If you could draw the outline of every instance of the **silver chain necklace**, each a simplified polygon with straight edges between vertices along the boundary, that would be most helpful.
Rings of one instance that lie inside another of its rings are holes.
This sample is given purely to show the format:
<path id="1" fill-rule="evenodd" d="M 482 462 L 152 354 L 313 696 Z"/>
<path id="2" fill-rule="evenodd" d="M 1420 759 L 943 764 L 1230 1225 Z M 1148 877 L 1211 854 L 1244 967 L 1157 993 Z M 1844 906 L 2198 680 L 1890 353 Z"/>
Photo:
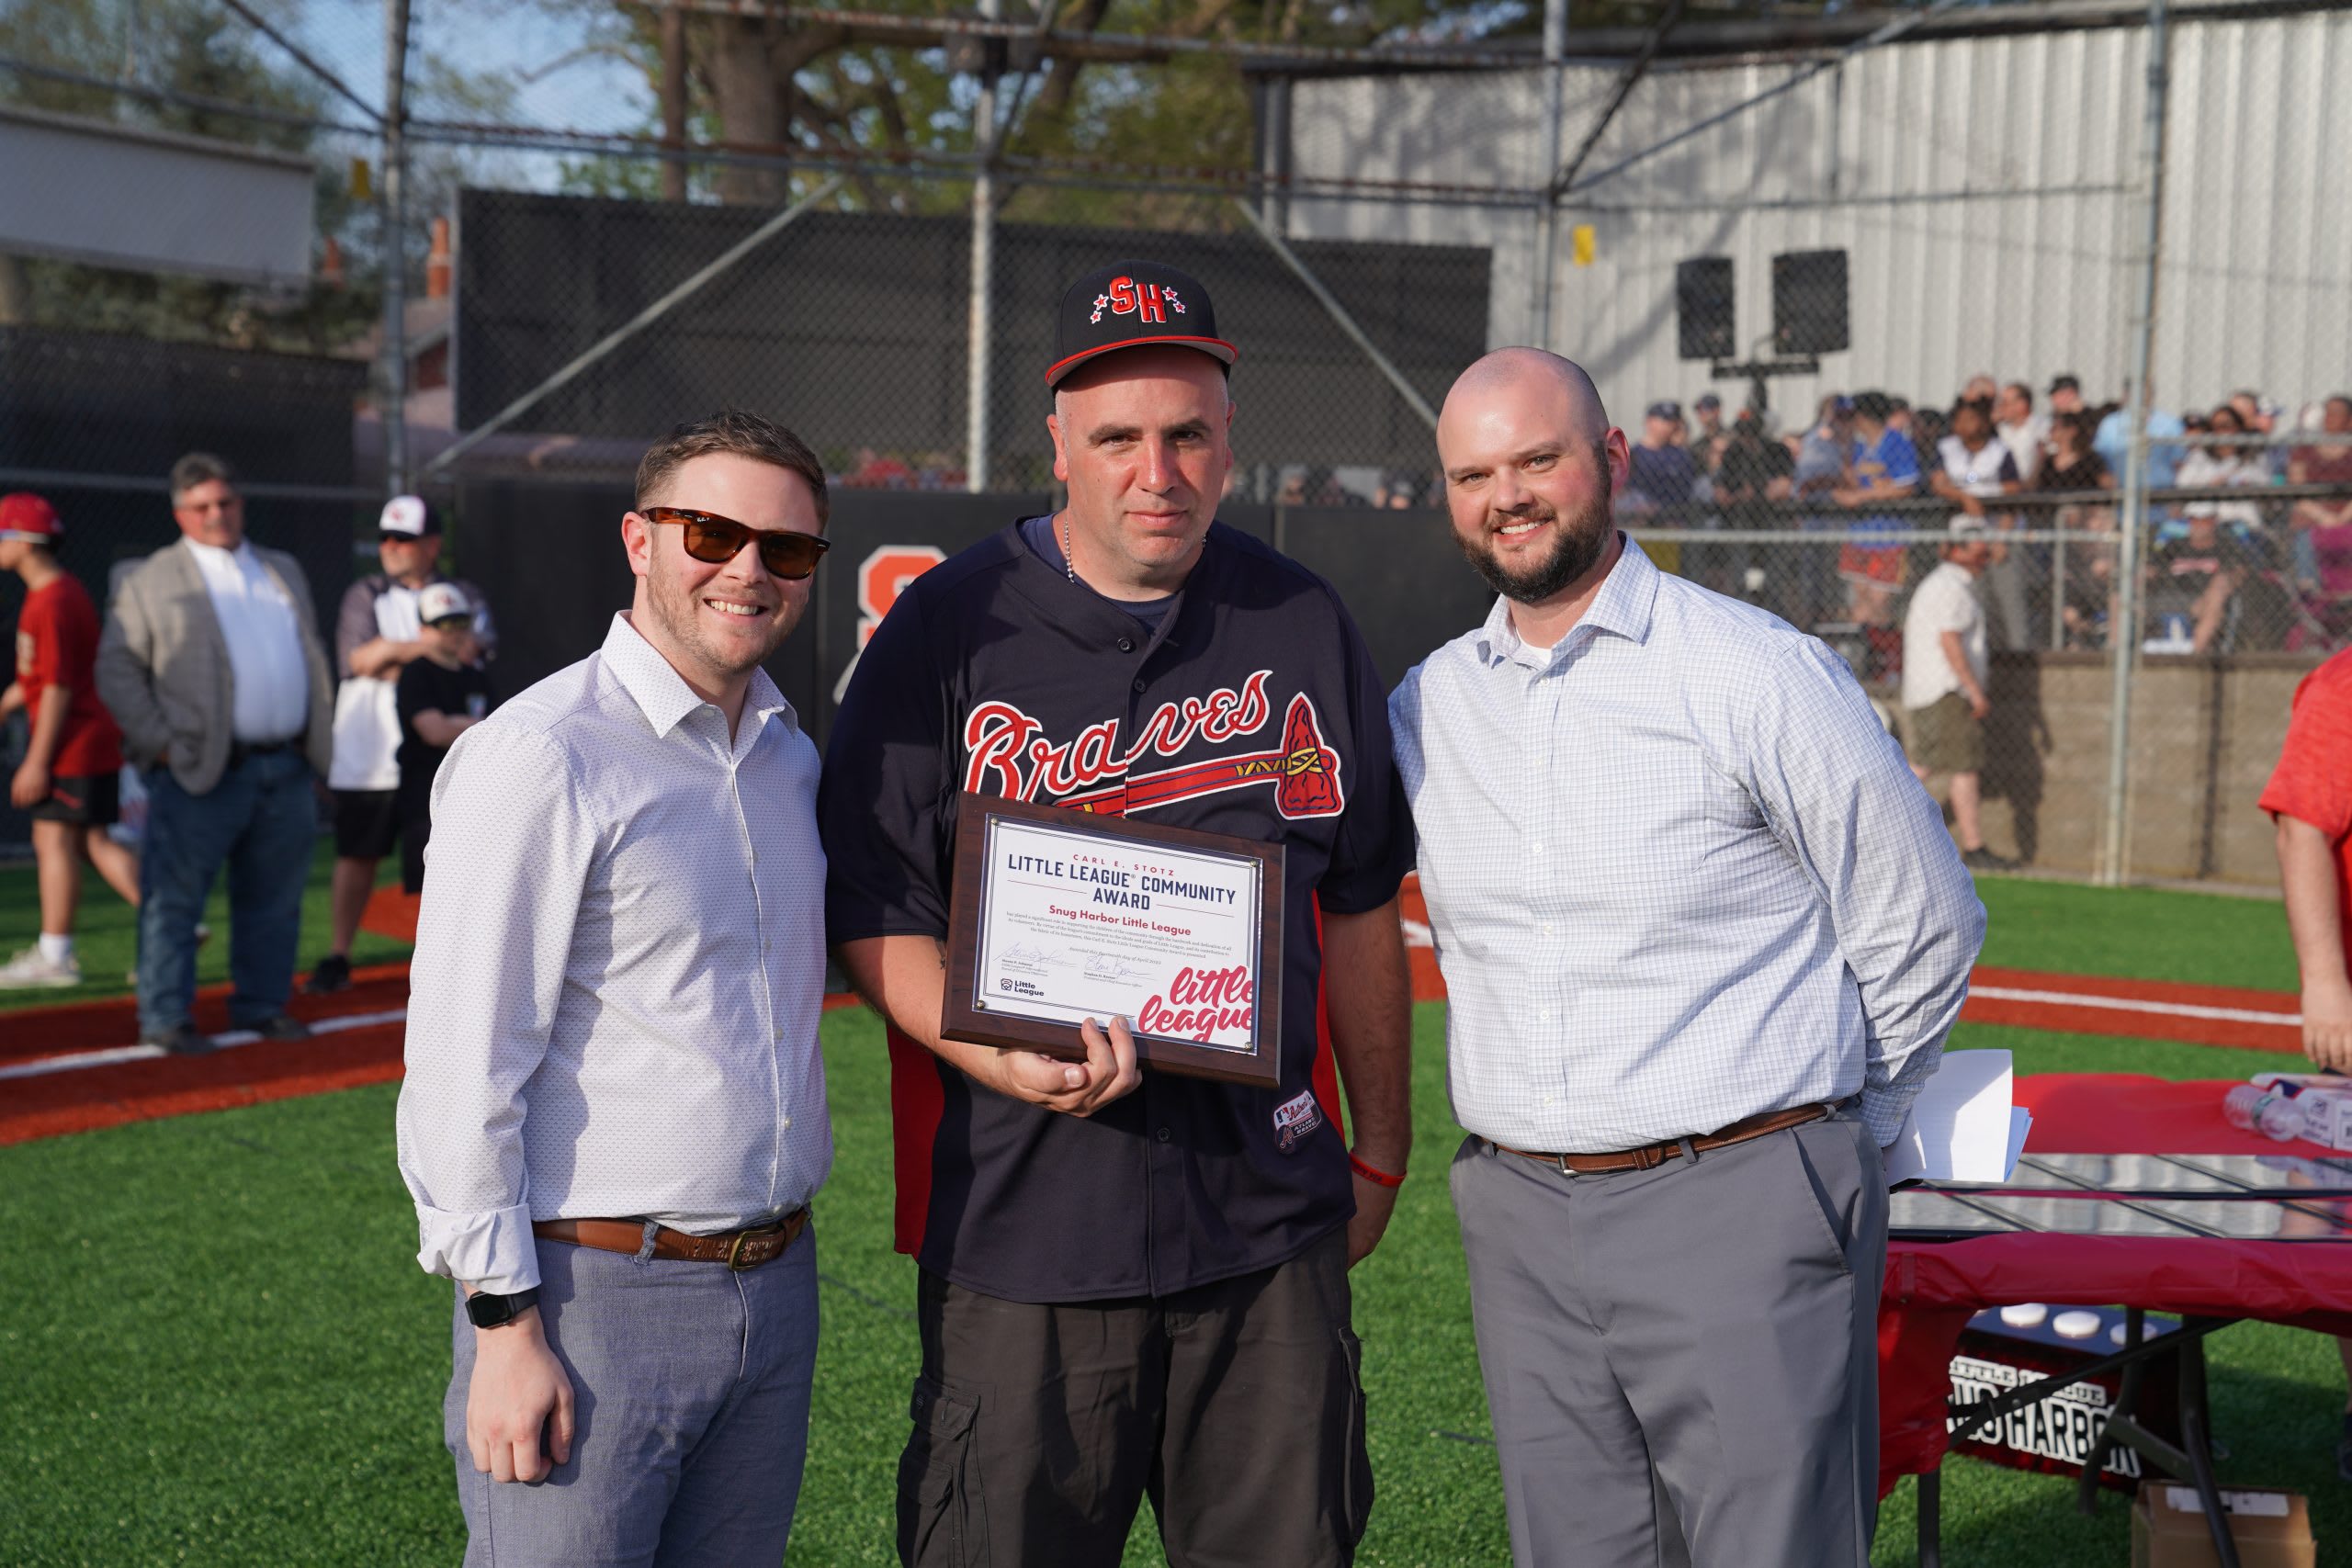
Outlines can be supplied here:
<path id="1" fill-rule="evenodd" d="M 1074 558 L 1071 547 L 1071 534 L 1068 513 L 1062 515 L 1062 529 L 1067 579 L 1070 583 L 1075 584 Z"/>

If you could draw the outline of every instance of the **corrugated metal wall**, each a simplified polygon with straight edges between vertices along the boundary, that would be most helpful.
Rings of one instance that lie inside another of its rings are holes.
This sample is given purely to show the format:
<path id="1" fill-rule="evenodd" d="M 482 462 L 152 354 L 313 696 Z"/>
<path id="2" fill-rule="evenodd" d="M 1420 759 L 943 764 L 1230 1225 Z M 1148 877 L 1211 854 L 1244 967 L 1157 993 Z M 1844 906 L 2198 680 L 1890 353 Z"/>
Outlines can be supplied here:
<path id="1" fill-rule="evenodd" d="M 2143 207 L 2137 186 L 2147 33 L 2113 28 L 1894 45 L 1863 55 L 1576 195 L 1563 210 L 1553 344 L 1588 366 L 1621 419 L 1656 397 L 1690 398 L 1706 387 L 1705 367 L 1676 358 L 1674 266 L 1691 255 L 1735 259 L 1740 342 L 1758 345 L 1771 331 L 1770 265 L 1774 254 L 1818 247 L 1849 250 L 1852 348 L 1825 358 L 1822 376 L 1775 382 L 1775 407 L 1808 411 L 1821 391 L 1874 387 L 1938 401 L 1979 369 L 2041 387 L 2057 372 L 2078 372 L 2094 400 L 2121 389 Z M 2176 25 L 2155 383 L 2160 402 L 2204 406 L 2249 385 L 2292 407 L 2352 383 L 2352 120 L 2339 102 L 2352 52 L 2352 14 Z M 1300 175 L 1525 187 L 1540 180 L 1542 79 L 1528 73 L 1300 82 L 1295 92 L 1295 165 Z M 1534 220 L 1526 208 L 1296 200 L 1291 228 L 1301 236 L 1488 243 L 1494 247 L 1492 342 L 1526 340 Z M 1639 85 L 1585 164 L 1583 179 L 1797 73 L 1776 62 L 1661 69 Z M 1571 68 L 1565 144 L 1574 147 L 1608 96 L 1613 70 Z M 1574 265 L 1566 231 L 1578 223 L 1595 230 L 1593 263 Z M 1736 403 L 1745 384 L 1718 388 Z"/>

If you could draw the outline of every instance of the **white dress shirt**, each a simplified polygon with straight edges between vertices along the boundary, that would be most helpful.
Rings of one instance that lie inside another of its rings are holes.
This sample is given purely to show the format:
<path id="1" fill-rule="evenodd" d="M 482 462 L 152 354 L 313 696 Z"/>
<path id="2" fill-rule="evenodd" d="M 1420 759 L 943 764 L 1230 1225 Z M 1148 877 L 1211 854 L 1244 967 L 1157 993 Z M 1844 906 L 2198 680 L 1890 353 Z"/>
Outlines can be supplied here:
<path id="1" fill-rule="evenodd" d="M 1861 1115 L 1882 1145 L 1892 1141 L 1959 1011 L 1984 931 L 1984 910 L 1938 812 L 1841 660 L 1772 615 L 1660 572 L 1631 541 L 1582 619 L 1546 654 L 1529 649 L 1512 631 L 1507 602 L 1408 674 L 1389 703 L 1396 755 L 1416 822 L 1420 878 L 1449 998 L 1449 1079 L 1454 1115 L 1469 1131 L 1523 1150 L 1596 1154 L 1712 1131 L 1752 1115 L 1861 1093 Z"/>
<path id="2" fill-rule="evenodd" d="M 743 1227 L 805 1204 L 828 1175 L 832 1153 L 817 1030 L 822 998 L 824 861 L 814 819 L 818 754 L 771 680 L 757 671 L 736 735 L 620 615 L 598 653 L 537 683 L 458 738 L 436 774 L 397 1123 L 398 1164 L 416 1203 L 424 1269 L 504 1294 L 538 1282 L 530 1224 L 549 1218 L 644 1217 L 697 1235 Z"/>
<path id="3" fill-rule="evenodd" d="M 275 743 L 302 736 L 309 722 L 309 675 L 293 599 L 246 541 L 231 549 L 184 539 L 199 570 L 226 645 L 232 672 L 233 739 L 247 743 Z"/>
<path id="4" fill-rule="evenodd" d="M 1904 706 L 1914 710 L 1928 707 L 1947 694 L 1965 690 L 1959 672 L 1952 666 L 1940 640 L 1943 631 L 1958 632 L 1970 670 L 1981 689 L 1986 682 L 1989 670 L 1986 617 L 1975 587 L 1975 574 L 1948 559 L 1923 579 L 1914 592 L 1905 619 L 1901 700 Z"/>

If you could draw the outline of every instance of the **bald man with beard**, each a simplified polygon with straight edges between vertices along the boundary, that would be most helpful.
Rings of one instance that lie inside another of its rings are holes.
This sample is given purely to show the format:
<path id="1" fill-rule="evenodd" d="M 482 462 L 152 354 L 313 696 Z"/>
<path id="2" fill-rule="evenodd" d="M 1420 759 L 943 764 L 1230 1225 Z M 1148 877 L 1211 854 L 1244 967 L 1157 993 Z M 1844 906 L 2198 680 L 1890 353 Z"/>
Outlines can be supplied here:
<path id="1" fill-rule="evenodd" d="M 1841 660 L 1770 614 L 1661 572 L 1609 518 L 1630 454 L 1581 368 L 1539 350 L 1505 349 L 1476 363 L 1452 389 L 1436 432 L 1453 529 L 1465 558 L 1499 596 L 1488 617 L 1406 675 L 1389 708 L 1449 1009 L 1449 1089 L 1466 1138 L 1451 1170 L 1517 1563 L 1648 1568 L 1686 1550 L 1697 1567 L 1867 1564 L 1878 1489 L 1874 1328 L 1888 1216 L 1883 1156 L 1940 1053 L 1982 940 L 1984 914 L 1939 815 Z"/>

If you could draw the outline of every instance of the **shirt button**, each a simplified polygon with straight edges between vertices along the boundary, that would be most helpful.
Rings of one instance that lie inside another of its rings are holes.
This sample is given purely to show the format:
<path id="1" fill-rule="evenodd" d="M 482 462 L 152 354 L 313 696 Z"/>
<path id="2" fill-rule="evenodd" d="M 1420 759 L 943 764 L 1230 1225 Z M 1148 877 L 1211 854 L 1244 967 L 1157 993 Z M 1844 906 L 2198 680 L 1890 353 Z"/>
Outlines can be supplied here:
<path id="1" fill-rule="evenodd" d="M 1532 844 L 1532 852 L 1541 855 L 1544 851 L 1544 846 L 1542 842 L 1538 841 Z"/>
<path id="2" fill-rule="evenodd" d="M 1134 691 L 1140 694 L 1146 690 L 1146 682 L 1138 678 L 1133 683 Z"/>
<path id="3" fill-rule="evenodd" d="M 1542 927 L 1543 933 L 1548 936 L 1555 934 L 1555 928 L 1552 922 L 1544 922 Z"/>
<path id="4" fill-rule="evenodd" d="M 1164 1144 L 1170 1142 L 1172 1138 L 1171 1129 L 1163 1125 L 1157 1130 L 1156 1136 L 1158 1142 Z"/>
<path id="5" fill-rule="evenodd" d="M 792 1126 L 791 1117 L 787 1116 L 781 1117 L 781 1127 L 787 1130 Z"/>
<path id="6" fill-rule="evenodd" d="M 1133 639 L 1124 637 L 1118 640 L 1117 645 L 1118 649 L 1123 652 L 1132 652 L 1134 646 Z"/>

